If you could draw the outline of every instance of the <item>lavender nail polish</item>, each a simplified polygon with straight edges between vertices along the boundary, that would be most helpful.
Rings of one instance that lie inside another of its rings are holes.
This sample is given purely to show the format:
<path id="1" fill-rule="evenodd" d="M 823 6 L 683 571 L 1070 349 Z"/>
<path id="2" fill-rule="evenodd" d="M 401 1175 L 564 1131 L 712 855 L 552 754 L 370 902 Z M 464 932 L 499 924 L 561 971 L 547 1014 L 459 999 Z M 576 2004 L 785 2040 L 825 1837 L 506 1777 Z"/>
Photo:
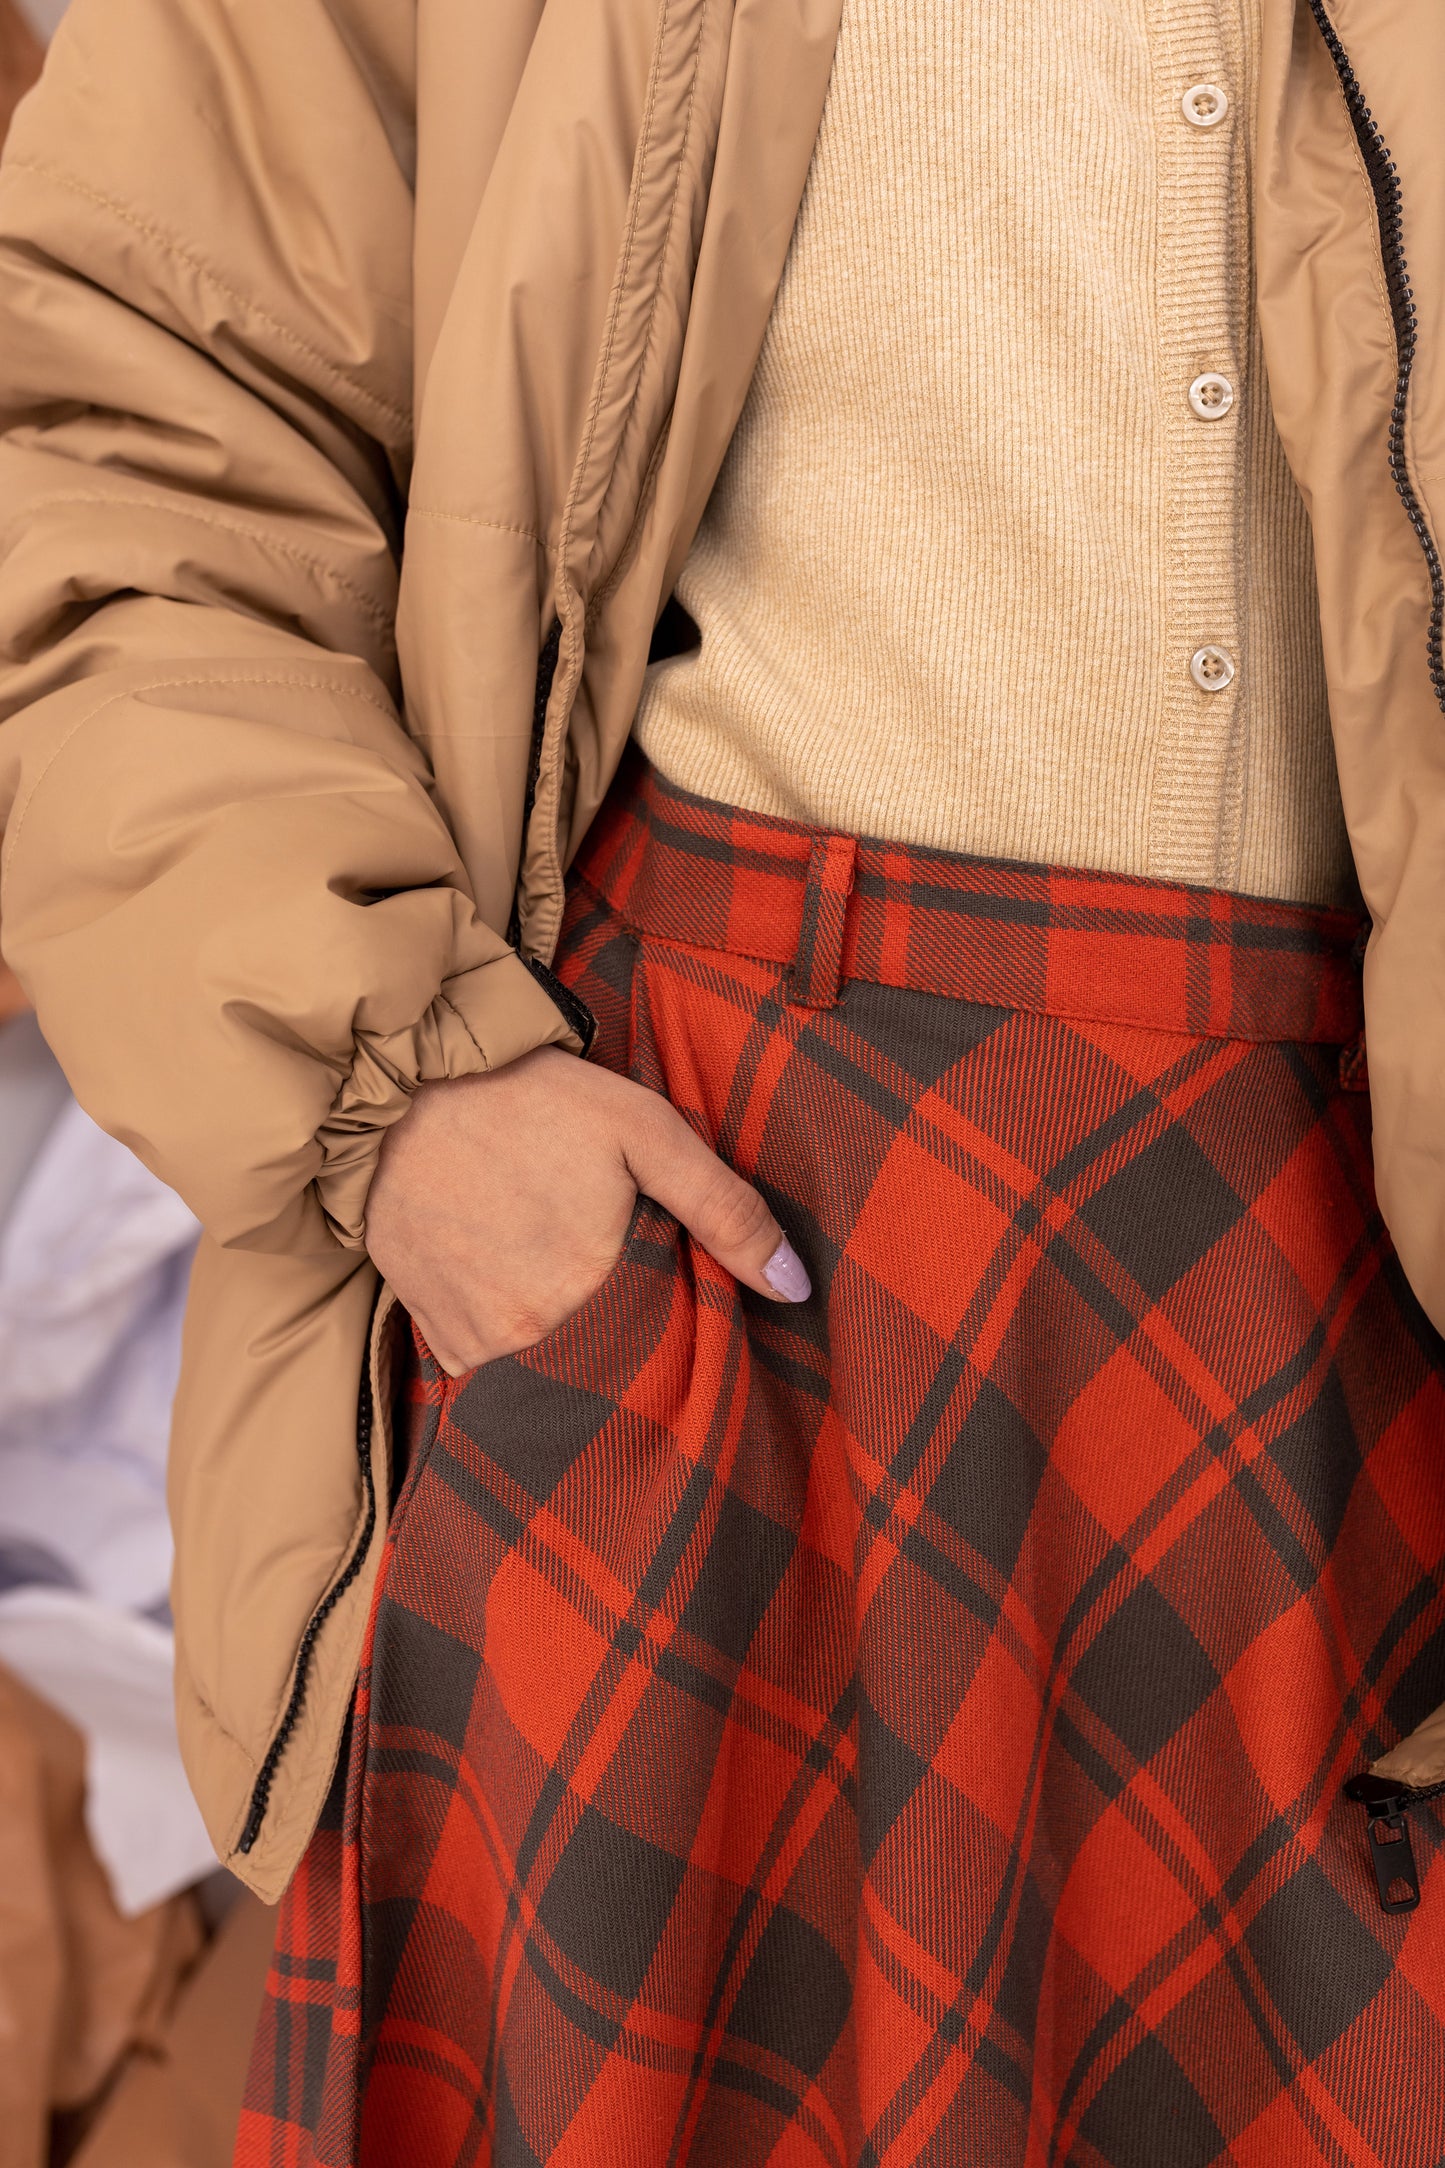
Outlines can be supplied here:
<path id="1" fill-rule="evenodd" d="M 803 1264 L 785 1237 L 762 1269 L 764 1278 L 777 1296 L 788 1302 L 799 1303 L 806 1301 L 812 1293 L 811 1281 Z"/>

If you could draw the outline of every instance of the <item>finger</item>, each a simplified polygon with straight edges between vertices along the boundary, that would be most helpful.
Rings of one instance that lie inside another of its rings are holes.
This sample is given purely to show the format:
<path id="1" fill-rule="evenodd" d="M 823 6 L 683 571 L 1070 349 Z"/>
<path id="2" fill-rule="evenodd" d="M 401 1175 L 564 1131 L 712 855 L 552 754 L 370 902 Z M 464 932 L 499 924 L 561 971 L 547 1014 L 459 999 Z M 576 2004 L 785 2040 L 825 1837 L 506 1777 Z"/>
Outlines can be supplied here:
<path id="1" fill-rule="evenodd" d="M 662 1205 L 738 1280 L 774 1300 L 795 1303 L 806 1301 L 812 1292 L 808 1274 L 760 1193 L 717 1157 L 674 1109 L 661 1100 L 629 1134 L 625 1148 L 629 1170 L 639 1189 Z"/>

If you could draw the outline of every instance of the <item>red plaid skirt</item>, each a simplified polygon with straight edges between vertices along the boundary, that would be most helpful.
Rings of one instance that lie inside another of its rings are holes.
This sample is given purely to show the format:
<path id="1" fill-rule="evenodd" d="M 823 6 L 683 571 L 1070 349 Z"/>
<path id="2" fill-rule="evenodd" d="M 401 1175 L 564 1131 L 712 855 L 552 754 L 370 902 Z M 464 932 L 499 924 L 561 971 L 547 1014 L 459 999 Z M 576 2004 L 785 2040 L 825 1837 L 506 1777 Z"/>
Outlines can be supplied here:
<path id="1" fill-rule="evenodd" d="M 357 1698 L 345 1799 L 317 1836 L 286 1901 L 237 2158 L 247 2168 L 362 2163 L 364 2168 L 1051 2168 L 1433 2168 L 1445 2152 L 1445 1868 L 1433 1809 L 1412 1812 L 1424 1901 L 1408 1915 L 1382 1911 L 1348 1778 L 1445 1692 L 1445 1352 L 1405 1287 L 1373 1198 L 1352 919 L 1163 884 L 857 843 L 696 801 L 633 765 L 595 829 L 574 879 L 560 970 L 600 1018 L 599 1058 L 662 1091 L 764 1191 L 808 1265 L 817 1295 L 797 1310 L 754 1299 L 647 1202 L 597 1296 L 538 1347 L 451 1383 L 423 1353 L 413 1384 L 412 1442 Z"/>

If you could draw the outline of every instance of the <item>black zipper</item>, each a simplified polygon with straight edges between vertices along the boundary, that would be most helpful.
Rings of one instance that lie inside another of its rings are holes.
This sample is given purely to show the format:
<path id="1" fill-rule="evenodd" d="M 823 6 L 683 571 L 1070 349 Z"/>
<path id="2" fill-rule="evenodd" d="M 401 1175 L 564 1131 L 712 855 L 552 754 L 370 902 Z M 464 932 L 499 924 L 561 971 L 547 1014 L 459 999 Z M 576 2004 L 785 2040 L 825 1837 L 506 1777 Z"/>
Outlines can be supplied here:
<path id="1" fill-rule="evenodd" d="M 238 1853 L 249 1854 L 257 1839 L 267 1811 L 276 1770 L 300 1716 L 310 1665 L 320 1631 L 334 1608 L 359 1575 L 369 1550 L 376 1523 L 376 1500 L 372 1461 L 373 1400 L 370 1373 L 370 1334 L 359 1394 L 356 1436 L 365 1508 L 361 1531 L 348 1563 L 311 1616 L 299 1645 L 293 1686 L 283 1717 L 261 1766 L 253 1789 L 248 1816 L 237 1846 Z"/>
<path id="2" fill-rule="evenodd" d="M 529 831 L 538 787 L 547 714 L 559 659 L 562 624 L 554 618 L 540 654 L 534 690 L 534 715 L 522 820 L 521 859 L 525 859 Z M 590 1053 L 597 1030 L 596 1018 L 580 997 L 564 985 L 539 957 L 523 956 L 523 960 L 531 974 L 553 1002 L 580 1041 L 583 1059 Z M 507 935 L 508 943 L 520 952 L 520 866 Z"/>
<path id="3" fill-rule="evenodd" d="M 1375 1874 L 1380 1904 L 1387 1913 L 1412 1911 L 1420 1902 L 1420 1881 L 1407 1814 L 1411 1808 L 1445 1793 L 1445 1782 L 1415 1788 L 1368 1772 L 1350 1779 L 1344 1787 L 1347 1796 L 1367 1808 L 1370 1855 Z"/>
<path id="4" fill-rule="evenodd" d="M 562 626 L 560 618 L 554 617 L 540 652 L 534 688 L 534 708 L 528 770 L 525 787 L 521 835 L 520 858 L 525 859 L 529 831 L 538 786 L 547 714 L 559 659 Z M 519 884 L 515 893 L 507 934 L 508 943 L 515 949 L 520 945 L 520 865 L 519 861 Z"/>
<path id="5" fill-rule="evenodd" d="M 1388 299 L 1396 338 L 1397 377 L 1388 438 L 1388 463 L 1394 485 L 1427 563 L 1432 599 L 1428 646 L 1429 674 L 1438 704 L 1445 710 L 1445 578 L 1440 553 L 1408 472 L 1405 443 L 1408 397 L 1417 349 L 1417 317 L 1405 253 L 1402 197 L 1398 171 L 1322 0 L 1307 0 L 1334 66 L 1375 199 Z"/>

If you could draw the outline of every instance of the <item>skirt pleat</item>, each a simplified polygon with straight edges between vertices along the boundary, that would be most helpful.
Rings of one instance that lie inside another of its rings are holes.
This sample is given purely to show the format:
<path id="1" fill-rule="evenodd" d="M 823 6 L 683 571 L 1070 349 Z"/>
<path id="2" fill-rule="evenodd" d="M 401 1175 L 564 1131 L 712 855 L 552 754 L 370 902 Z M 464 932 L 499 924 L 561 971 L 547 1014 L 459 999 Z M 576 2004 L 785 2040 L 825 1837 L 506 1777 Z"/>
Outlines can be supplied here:
<path id="1" fill-rule="evenodd" d="M 346 1788 L 286 1902 L 237 2157 L 243 2168 L 538 2168 L 1435 2168 L 1445 2154 L 1445 1868 L 1433 1809 L 1412 1814 L 1423 1900 L 1403 1916 L 1379 1907 L 1361 1811 L 1340 1788 L 1445 1694 L 1445 1363 L 1400 1271 L 1373 1198 L 1355 925 L 1343 915 L 1104 875 L 1010 866 L 829 837 L 697 801 L 632 763 L 575 868 L 558 971 L 598 1016 L 597 1058 L 659 1090 L 765 1195 L 811 1271 L 814 1300 L 788 1308 L 743 1291 L 665 1212 L 641 1200 L 621 1259 L 590 1303 L 535 1348 L 451 1381 L 417 1341 L 409 1385 L 409 1442 L 353 1720 Z"/>

